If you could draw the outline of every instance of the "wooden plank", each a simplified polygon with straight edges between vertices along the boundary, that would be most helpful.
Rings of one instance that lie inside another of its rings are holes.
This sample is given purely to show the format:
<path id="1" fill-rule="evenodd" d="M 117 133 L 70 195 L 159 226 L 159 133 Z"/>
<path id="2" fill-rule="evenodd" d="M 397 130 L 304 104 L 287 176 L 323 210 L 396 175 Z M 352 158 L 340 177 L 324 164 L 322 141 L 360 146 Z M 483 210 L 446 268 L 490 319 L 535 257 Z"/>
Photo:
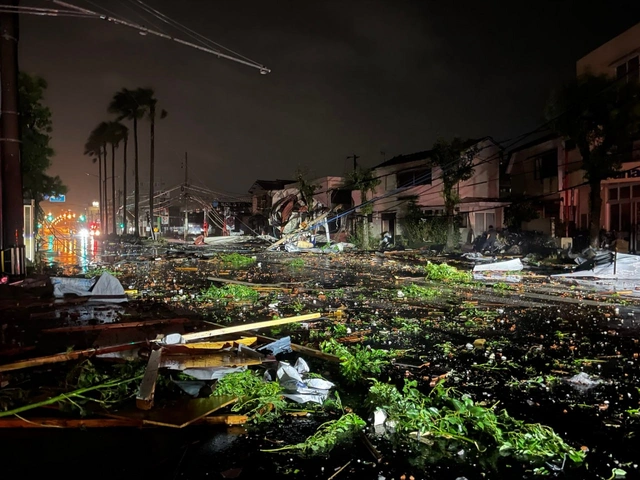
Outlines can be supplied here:
<path id="1" fill-rule="evenodd" d="M 181 324 L 191 321 L 187 318 L 175 318 L 171 319 L 160 319 L 135 322 L 109 323 L 94 325 L 83 325 L 51 328 L 40 330 L 44 333 L 58 333 L 77 332 L 103 330 L 107 330 L 127 328 L 142 328 L 148 326 L 161 324 L 165 325 L 174 324 Z"/>
<path id="2" fill-rule="evenodd" d="M 158 348 L 151 352 L 139 390 L 136 399 L 136 407 L 143 410 L 148 410 L 153 407 L 155 390 L 159 367 L 162 357 L 162 348 Z"/>
<path id="3" fill-rule="evenodd" d="M 67 352 L 46 356 L 24 360 L 2 365 L 0 365 L 0 372 L 4 372 L 45 365 L 92 357 L 93 356 L 99 354 L 116 352 L 135 349 L 145 344 L 145 342 L 136 342 L 134 343 L 82 350 Z"/>
<path id="4" fill-rule="evenodd" d="M 240 344 L 247 346 L 251 346 L 257 342 L 257 336 L 243 338 L 225 341 L 211 342 L 200 342 L 185 344 L 168 345 L 164 347 L 165 351 L 170 354 L 185 353 L 193 354 L 198 353 L 203 353 L 213 351 L 222 350 L 223 348 L 236 347 Z"/>
<path id="5" fill-rule="evenodd" d="M 15 417 L 13 418 L 0 419 L 0 429 L 7 428 L 29 428 L 33 429 L 42 428 L 117 428 L 130 427 L 139 428 L 144 426 L 151 427 L 157 427 L 157 425 L 148 424 L 143 420 L 132 418 L 95 418 L 75 419 L 50 417 L 30 418 Z M 248 416 L 244 415 L 230 414 L 220 414 L 205 417 L 197 421 L 192 423 L 192 425 L 220 425 L 233 426 L 245 424 L 248 420 Z"/>
<path id="6" fill-rule="evenodd" d="M 20 347 L 10 348 L 0 349 L 0 356 L 12 356 L 21 354 L 35 349 L 37 347 L 33 346 L 22 346 L 24 347 Z"/>
<path id="7" fill-rule="evenodd" d="M 211 337 L 224 335 L 232 333 L 245 332 L 251 330 L 281 325 L 315 319 L 319 319 L 322 315 L 319 313 L 312 313 L 283 319 L 279 319 L 234 326 L 224 327 L 219 329 L 182 335 L 182 338 L 187 342 Z"/>
<path id="8" fill-rule="evenodd" d="M 173 406 L 162 408 L 157 407 L 151 410 L 145 411 L 140 410 L 134 407 L 126 408 L 118 412 L 112 412 L 104 414 L 113 418 L 136 419 L 141 420 L 145 424 L 162 426 L 174 428 L 183 428 L 194 423 L 216 411 L 237 401 L 237 397 L 225 395 L 226 396 L 213 396 L 176 402 Z"/>
<path id="9" fill-rule="evenodd" d="M 125 427 L 142 427 L 144 423 L 140 420 L 134 419 L 99 418 L 91 419 L 76 419 L 54 418 L 33 418 L 29 419 L 21 418 L 8 418 L 0 420 L 0 428 L 83 428 L 102 428 Z"/>
<path id="10" fill-rule="evenodd" d="M 212 354 L 200 355 L 164 355 L 160 363 L 160 367 L 164 368 L 168 368 L 176 370 L 183 370 L 191 368 L 237 367 L 236 366 L 258 365 L 262 364 L 261 358 L 253 358 L 235 354 L 235 352 L 217 352 Z"/>

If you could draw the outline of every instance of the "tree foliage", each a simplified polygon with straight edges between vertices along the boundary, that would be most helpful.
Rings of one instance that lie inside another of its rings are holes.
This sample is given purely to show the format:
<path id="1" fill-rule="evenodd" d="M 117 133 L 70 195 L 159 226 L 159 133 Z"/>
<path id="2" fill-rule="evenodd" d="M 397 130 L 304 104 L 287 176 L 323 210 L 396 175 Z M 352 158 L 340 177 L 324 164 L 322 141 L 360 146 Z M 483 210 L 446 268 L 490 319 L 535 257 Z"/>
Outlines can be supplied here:
<path id="1" fill-rule="evenodd" d="M 313 184 L 307 179 L 308 173 L 300 168 L 296 173 L 296 179 L 298 184 L 298 188 L 301 200 L 307 207 L 310 211 L 313 207 L 313 201 L 315 193 L 321 186 Z"/>
<path id="2" fill-rule="evenodd" d="M 505 209 L 505 223 L 511 230 L 519 231 L 523 222 L 529 222 L 539 218 L 539 214 L 534 204 L 534 200 L 521 195 L 515 195 L 510 198 L 511 202 Z"/>
<path id="3" fill-rule="evenodd" d="M 66 194 L 67 188 L 62 182 L 59 176 L 52 176 L 45 174 L 51 165 L 52 158 L 55 153 L 50 144 L 52 128 L 51 109 L 44 104 L 44 94 L 48 84 L 42 77 L 30 75 L 20 71 L 18 80 L 19 94 L 20 124 L 22 141 L 21 152 L 21 163 L 23 179 L 23 190 L 25 197 L 33 198 L 38 205 L 45 195 L 53 195 Z"/>
<path id="4" fill-rule="evenodd" d="M 349 186 L 353 190 L 361 191 L 361 205 L 368 201 L 367 200 L 368 193 L 374 194 L 377 186 L 380 184 L 380 179 L 374 177 L 373 170 L 371 169 L 365 169 L 358 167 L 353 171 L 346 175 L 346 186 Z M 369 214 L 373 212 L 372 205 L 368 204 L 361 207 L 360 211 L 364 214 Z"/>
<path id="5" fill-rule="evenodd" d="M 620 169 L 623 162 L 631 159 L 632 141 L 638 134 L 640 123 L 640 90 L 636 82 L 627 82 L 625 78 L 617 80 L 601 75 L 583 74 L 554 93 L 549 100 L 545 113 L 553 129 L 559 134 L 575 143 L 582 157 L 584 176 L 590 187 L 590 235 L 592 245 L 597 246 L 600 228 L 600 214 L 602 202 L 600 194 L 600 185 L 602 181 L 615 175 Z"/>
<path id="6" fill-rule="evenodd" d="M 449 250 L 456 245 L 455 224 L 455 207 L 459 204 L 460 200 L 456 187 L 459 183 L 470 179 L 474 173 L 474 159 L 478 149 L 472 146 L 475 142 L 455 137 L 449 141 L 441 138 L 437 140 L 433 147 L 431 156 L 433 165 L 441 168 L 442 192 L 447 220 L 447 240 L 446 245 Z"/>
<path id="7" fill-rule="evenodd" d="M 409 247 L 419 247 L 428 243 L 441 244 L 445 243 L 447 239 L 447 218 L 443 216 L 426 215 L 422 210 L 420 206 L 416 204 L 416 199 L 411 199 L 406 205 L 406 210 L 404 215 L 401 220 L 402 230 Z"/>

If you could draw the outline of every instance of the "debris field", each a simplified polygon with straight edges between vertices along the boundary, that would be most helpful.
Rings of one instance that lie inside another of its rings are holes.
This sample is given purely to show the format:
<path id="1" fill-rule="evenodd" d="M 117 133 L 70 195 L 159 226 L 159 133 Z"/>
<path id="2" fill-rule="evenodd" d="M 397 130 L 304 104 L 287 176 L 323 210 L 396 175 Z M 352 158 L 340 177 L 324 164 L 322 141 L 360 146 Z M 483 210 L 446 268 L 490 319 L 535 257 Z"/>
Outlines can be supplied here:
<path id="1" fill-rule="evenodd" d="M 350 251 L 271 251 L 258 242 L 238 242 L 231 246 L 130 246 L 107 250 L 101 264 L 87 270 L 60 265 L 17 284 L 0 286 L 0 434 L 3 438 L 3 469 L 10 478 L 30 472 L 41 474 L 63 469 L 65 477 L 131 478 L 142 474 L 160 478 L 372 478 L 381 480 L 557 477 L 576 479 L 640 478 L 637 454 L 640 417 L 639 358 L 640 300 L 635 289 L 621 290 L 591 282 L 585 274 L 574 284 L 556 276 L 574 269 L 558 261 L 530 261 L 514 256 L 492 260 L 508 262 L 507 272 L 485 259 L 412 250 L 378 252 Z"/>

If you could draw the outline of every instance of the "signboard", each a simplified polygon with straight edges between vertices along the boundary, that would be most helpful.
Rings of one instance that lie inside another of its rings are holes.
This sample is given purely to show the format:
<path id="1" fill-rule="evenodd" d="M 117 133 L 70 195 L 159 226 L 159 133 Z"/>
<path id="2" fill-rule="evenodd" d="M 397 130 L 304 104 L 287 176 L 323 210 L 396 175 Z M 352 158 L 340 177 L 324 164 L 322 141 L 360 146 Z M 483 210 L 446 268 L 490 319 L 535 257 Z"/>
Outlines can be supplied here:
<path id="1" fill-rule="evenodd" d="M 49 197 L 49 201 L 55 203 L 62 203 L 66 201 L 66 195 L 59 195 L 55 196 L 51 196 Z"/>

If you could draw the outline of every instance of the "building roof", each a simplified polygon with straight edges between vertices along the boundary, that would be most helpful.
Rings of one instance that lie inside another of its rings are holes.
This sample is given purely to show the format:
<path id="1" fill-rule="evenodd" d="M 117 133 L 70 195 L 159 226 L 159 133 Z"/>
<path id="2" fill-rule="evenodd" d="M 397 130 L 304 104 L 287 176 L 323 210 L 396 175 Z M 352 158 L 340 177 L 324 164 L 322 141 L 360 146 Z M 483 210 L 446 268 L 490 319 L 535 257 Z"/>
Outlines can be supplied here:
<path id="1" fill-rule="evenodd" d="M 433 150 L 426 150 L 424 151 L 418 152 L 410 154 L 400 155 L 394 157 L 384 162 L 373 167 L 374 169 L 396 165 L 423 160 L 427 160 L 431 157 Z M 466 146 L 470 147 L 483 141 L 488 140 L 500 147 L 500 146 L 491 136 L 488 136 L 477 139 L 470 139 L 466 142 Z"/>
<path id="2" fill-rule="evenodd" d="M 249 190 L 249 193 L 253 193 L 257 188 L 264 190 L 280 190 L 284 189 L 285 185 L 295 183 L 295 180 L 287 180 L 277 179 L 275 180 L 256 180 Z"/>

